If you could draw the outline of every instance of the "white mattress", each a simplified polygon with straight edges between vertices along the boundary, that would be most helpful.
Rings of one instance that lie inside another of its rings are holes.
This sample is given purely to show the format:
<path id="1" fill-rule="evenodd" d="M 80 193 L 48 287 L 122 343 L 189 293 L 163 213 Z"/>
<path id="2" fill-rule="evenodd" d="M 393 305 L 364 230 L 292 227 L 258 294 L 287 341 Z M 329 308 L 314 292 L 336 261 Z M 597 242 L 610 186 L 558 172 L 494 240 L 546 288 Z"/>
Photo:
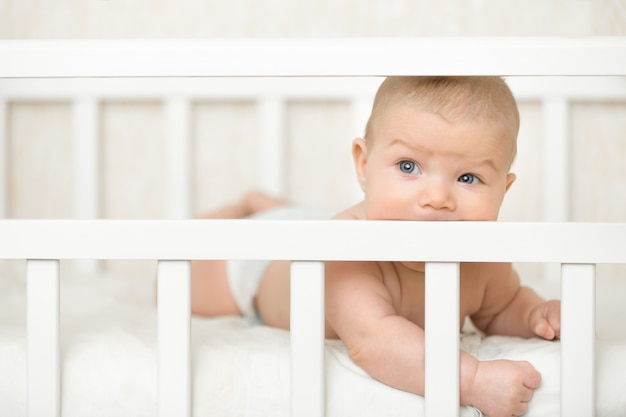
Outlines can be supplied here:
<path id="1" fill-rule="evenodd" d="M 62 416 L 156 416 L 157 388 L 156 349 L 156 312 L 154 304 L 154 280 L 121 276 L 82 276 L 73 274 L 62 279 L 61 337 L 62 341 Z M 237 316 L 215 319 L 192 318 L 193 416 L 289 416 L 289 336 L 287 332 L 263 326 L 253 326 Z M 351 362 L 341 341 L 326 341 L 327 416 L 420 416 L 423 409 L 423 397 L 390 388 L 372 379 Z M 16 278 L 6 273 L 0 278 L 0 416 L 26 416 L 25 302 L 23 277 Z M 558 416 L 560 373 L 559 343 L 506 337 L 482 337 L 472 332 L 461 335 L 462 347 L 481 359 L 507 358 L 529 360 L 543 375 L 542 386 L 535 392 L 527 417 Z M 597 344 L 598 392 L 598 416 L 626 416 L 626 335 L 623 331 L 626 314 L 621 319 L 612 317 L 618 330 L 599 335 Z M 462 416 L 477 415 L 477 411 L 463 408 Z"/>

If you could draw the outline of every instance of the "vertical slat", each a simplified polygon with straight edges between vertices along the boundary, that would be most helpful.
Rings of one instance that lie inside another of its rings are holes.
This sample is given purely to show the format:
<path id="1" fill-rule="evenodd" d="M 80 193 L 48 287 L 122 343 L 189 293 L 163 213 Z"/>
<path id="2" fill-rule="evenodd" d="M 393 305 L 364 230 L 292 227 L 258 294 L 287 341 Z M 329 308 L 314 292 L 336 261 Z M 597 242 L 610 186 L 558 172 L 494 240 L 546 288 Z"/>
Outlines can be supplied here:
<path id="1" fill-rule="evenodd" d="M 96 98 L 82 97 L 74 101 L 72 119 L 73 130 L 72 134 L 73 164 L 73 216 L 78 219 L 93 219 L 99 216 L 100 193 L 99 125 L 99 104 Z M 98 261 L 92 260 L 82 260 L 72 262 L 73 267 L 82 273 L 94 273 L 98 267 Z"/>
<path id="2" fill-rule="evenodd" d="M 0 98 L 0 218 L 5 218 L 8 214 L 8 163 L 9 161 L 8 156 L 7 121 L 8 115 L 6 101 L 4 98 Z"/>
<path id="3" fill-rule="evenodd" d="M 561 416 L 595 416 L 595 265 L 583 264 L 563 264 L 562 269 L 561 298 L 562 296 L 561 313 Z"/>
<path id="4" fill-rule="evenodd" d="M 166 137 L 167 177 L 166 197 L 167 207 L 167 219 L 181 219 L 188 218 L 191 214 L 191 202 L 190 183 L 191 173 L 190 152 L 190 105 L 187 99 L 177 97 L 168 99 L 166 103 L 166 125 L 167 133 Z"/>
<path id="5" fill-rule="evenodd" d="M 75 101 L 73 105 L 73 164 L 74 198 L 73 203 L 74 217 L 81 219 L 92 219 L 98 217 L 99 197 L 99 179 L 98 108 L 97 100 L 90 98 L 82 98 Z"/>
<path id="6" fill-rule="evenodd" d="M 190 295 L 191 286 L 189 261 L 159 261 L 158 266 L 158 411 L 159 417 L 180 416 L 190 416 L 191 412 L 190 317 L 191 312 Z"/>
<path id="7" fill-rule="evenodd" d="M 542 139 L 542 148 L 543 168 L 545 173 L 542 193 L 543 209 L 543 221 L 558 222 L 568 220 L 569 214 L 569 163 L 569 110 L 567 101 L 563 99 L 549 99 L 544 101 L 542 110 L 543 114 L 542 120 L 543 126 Z"/>
<path id="8" fill-rule="evenodd" d="M 282 99 L 275 97 L 269 97 L 260 100 L 258 104 L 259 119 L 259 135 L 258 137 L 260 145 L 258 151 L 261 165 L 260 174 L 260 182 L 259 187 L 263 190 L 271 194 L 279 196 L 284 194 L 286 185 L 284 181 L 285 175 L 285 160 L 286 162 L 284 131 L 285 124 L 284 105 Z"/>
<path id="9" fill-rule="evenodd" d="M 324 356 L 324 264 L 320 262 L 291 262 L 291 383 L 291 417 L 322 417 L 325 413 Z"/>
<path id="10" fill-rule="evenodd" d="M 427 262 L 425 270 L 426 279 L 425 288 L 425 417 L 459 416 L 459 362 L 460 296 L 459 263 Z"/>
<path id="11" fill-rule="evenodd" d="M 549 222 L 563 222 L 569 220 L 569 193 L 570 187 L 569 180 L 570 176 L 569 169 L 570 152 L 569 139 L 569 106 L 566 97 L 546 98 L 542 103 L 542 135 L 541 145 L 542 165 L 544 172 L 542 194 L 542 220 Z M 543 266 L 543 276 L 547 279 L 559 276 L 560 265 L 556 263 L 548 263 Z"/>
<path id="12" fill-rule="evenodd" d="M 60 369 L 59 324 L 59 262 L 54 260 L 28 260 L 27 265 L 27 341 L 28 363 L 28 417 L 55 417 L 60 416 Z"/>

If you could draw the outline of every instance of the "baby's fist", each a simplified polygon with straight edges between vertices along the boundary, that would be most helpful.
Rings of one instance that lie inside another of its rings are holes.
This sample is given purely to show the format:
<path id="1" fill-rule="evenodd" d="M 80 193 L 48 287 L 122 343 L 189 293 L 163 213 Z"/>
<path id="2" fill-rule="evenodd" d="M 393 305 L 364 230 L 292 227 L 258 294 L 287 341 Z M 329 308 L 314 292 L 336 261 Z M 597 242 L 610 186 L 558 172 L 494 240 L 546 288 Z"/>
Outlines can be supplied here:
<path id="1" fill-rule="evenodd" d="M 559 300 L 550 300 L 536 306 L 531 312 L 529 319 L 529 325 L 534 334 L 547 340 L 560 339 L 560 308 L 561 304 Z"/>

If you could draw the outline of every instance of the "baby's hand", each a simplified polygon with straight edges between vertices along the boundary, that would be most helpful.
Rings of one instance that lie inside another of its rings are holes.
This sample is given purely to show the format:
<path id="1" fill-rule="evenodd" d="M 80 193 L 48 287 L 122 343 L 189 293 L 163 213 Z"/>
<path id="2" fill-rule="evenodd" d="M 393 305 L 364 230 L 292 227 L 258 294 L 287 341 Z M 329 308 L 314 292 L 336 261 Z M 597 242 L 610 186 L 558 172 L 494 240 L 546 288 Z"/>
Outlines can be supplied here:
<path id="1" fill-rule="evenodd" d="M 489 361 L 479 362 L 476 372 L 472 389 L 472 397 L 471 404 L 490 417 L 513 416 L 520 416 L 526 412 L 534 391 L 541 383 L 541 376 L 530 363 L 504 360 Z"/>
<path id="2" fill-rule="evenodd" d="M 551 340 L 560 338 L 560 301 L 556 300 L 550 300 L 536 306 L 530 313 L 529 320 L 530 329 L 538 336 L 548 340 Z"/>

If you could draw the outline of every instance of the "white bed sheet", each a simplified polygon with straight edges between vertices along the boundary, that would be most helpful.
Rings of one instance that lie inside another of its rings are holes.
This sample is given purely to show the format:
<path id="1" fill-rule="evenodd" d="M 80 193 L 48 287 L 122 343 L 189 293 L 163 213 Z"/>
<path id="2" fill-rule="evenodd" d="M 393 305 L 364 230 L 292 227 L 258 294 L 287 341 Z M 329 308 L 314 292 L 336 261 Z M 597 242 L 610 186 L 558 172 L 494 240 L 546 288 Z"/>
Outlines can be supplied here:
<path id="1" fill-rule="evenodd" d="M 107 275 L 89 276 L 71 274 L 62 278 L 61 302 L 62 416 L 156 416 L 157 388 L 156 349 L 156 310 L 154 304 L 154 280 Z M 263 326 L 252 326 L 239 317 L 208 319 L 194 317 L 192 321 L 193 416 L 289 416 L 289 336 L 287 332 Z M 420 416 L 423 409 L 423 398 L 388 387 L 372 379 L 350 361 L 342 342 L 326 341 L 326 396 L 328 416 Z M 26 416 L 25 300 L 23 279 L 4 275 L 0 279 L 0 415 Z M 530 406 L 527 417 L 558 416 L 560 373 L 559 343 L 506 337 L 482 337 L 470 332 L 461 336 L 462 347 L 481 359 L 511 358 L 529 361 L 542 372 L 543 381 Z M 626 336 L 618 333 L 599 336 L 597 345 L 598 391 L 597 404 L 599 417 L 626 417 Z M 464 408 L 461 416 L 478 415 L 475 410 Z"/>

